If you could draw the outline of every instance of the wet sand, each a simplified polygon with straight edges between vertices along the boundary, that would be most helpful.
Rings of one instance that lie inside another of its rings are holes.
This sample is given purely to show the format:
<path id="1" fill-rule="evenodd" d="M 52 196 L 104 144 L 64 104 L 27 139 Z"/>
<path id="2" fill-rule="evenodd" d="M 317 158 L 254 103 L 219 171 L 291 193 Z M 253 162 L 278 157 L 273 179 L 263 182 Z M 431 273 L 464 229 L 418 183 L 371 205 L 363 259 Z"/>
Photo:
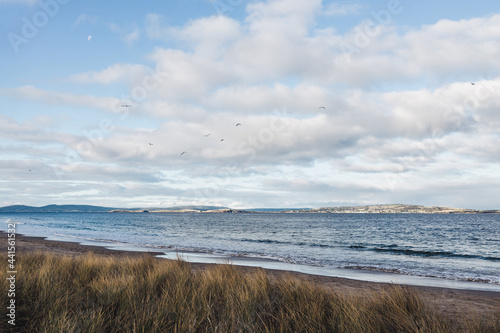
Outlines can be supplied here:
<path id="1" fill-rule="evenodd" d="M 500 315 L 500 293 L 496 292 L 452 289 L 434 287 L 406 286 L 410 289 L 418 291 L 423 301 L 436 308 L 438 312 L 452 319 L 467 316 L 474 316 L 478 315 L 489 318 L 495 315 Z M 53 241 L 40 237 L 30 237 L 16 234 L 16 256 L 21 256 L 25 253 L 34 252 L 49 252 L 63 255 L 76 256 L 90 252 L 105 256 L 143 256 L 144 252 L 121 251 L 113 250 L 98 246 L 84 245 L 74 242 Z M 361 281 L 343 278 L 313 275 L 279 270 L 264 269 L 270 279 L 277 279 L 288 274 L 315 284 L 331 289 L 336 293 L 353 296 L 362 296 L 389 286 L 390 284 Z M 7 234 L 0 231 L 0 250 L 7 252 Z M 190 263 L 193 270 L 198 271 L 215 264 L 199 263 Z M 260 269 L 255 267 L 237 266 L 244 272 L 250 272 Z M 148 255 L 156 255 L 163 254 L 163 252 L 147 252 Z"/>

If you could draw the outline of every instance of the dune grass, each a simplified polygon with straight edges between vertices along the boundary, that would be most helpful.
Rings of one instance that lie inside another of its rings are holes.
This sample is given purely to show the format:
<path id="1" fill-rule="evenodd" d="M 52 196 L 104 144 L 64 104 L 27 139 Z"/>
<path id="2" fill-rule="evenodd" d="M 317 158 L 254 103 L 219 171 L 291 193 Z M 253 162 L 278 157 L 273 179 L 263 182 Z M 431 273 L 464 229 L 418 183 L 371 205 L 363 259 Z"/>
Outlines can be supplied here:
<path id="1" fill-rule="evenodd" d="M 17 311 L 16 330 L 28 332 L 384 332 L 453 332 L 458 327 L 466 327 L 472 332 L 499 332 L 500 322 L 469 319 L 458 326 L 437 315 L 435 311 L 424 304 L 416 292 L 400 287 L 392 287 L 357 297 L 347 297 L 290 276 L 271 282 L 262 269 L 251 273 L 243 273 L 236 267 L 228 265 L 217 265 L 194 273 L 189 264 L 180 260 L 174 261 L 158 260 L 148 256 L 130 258 L 98 256 L 92 254 L 76 257 L 67 257 L 44 253 L 35 253 L 18 257 L 17 267 L 16 296 Z M 7 285 L 5 272 L 1 272 L 2 295 L 6 295 Z M 8 331 L 12 328 L 2 319 L 0 331 Z M 7 300 L 3 300 L 1 306 L 5 309 Z"/>

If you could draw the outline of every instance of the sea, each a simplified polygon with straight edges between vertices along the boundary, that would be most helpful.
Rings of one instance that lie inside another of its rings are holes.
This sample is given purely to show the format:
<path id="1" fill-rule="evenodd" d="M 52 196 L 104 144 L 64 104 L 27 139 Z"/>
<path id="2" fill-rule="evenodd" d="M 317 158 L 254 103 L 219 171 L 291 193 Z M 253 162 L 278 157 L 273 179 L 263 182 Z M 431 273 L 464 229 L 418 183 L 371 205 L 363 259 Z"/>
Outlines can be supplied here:
<path id="1" fill-rule="evenodd" d="M 164 252 L 160 257 L 181 259 L 192 262 L 229 263 L 233 264 L 294 271 L 311 274 L 339 277 L 370 281 L 500 292 L 500 214 L 329 214 L 307 213 L 1 213 L 2 231 L 7 231 L 7 224 L 16 222 L 16 233 L 31 236 L 41 236 L 51 240 L 73 241 L 120 250 Z"/>

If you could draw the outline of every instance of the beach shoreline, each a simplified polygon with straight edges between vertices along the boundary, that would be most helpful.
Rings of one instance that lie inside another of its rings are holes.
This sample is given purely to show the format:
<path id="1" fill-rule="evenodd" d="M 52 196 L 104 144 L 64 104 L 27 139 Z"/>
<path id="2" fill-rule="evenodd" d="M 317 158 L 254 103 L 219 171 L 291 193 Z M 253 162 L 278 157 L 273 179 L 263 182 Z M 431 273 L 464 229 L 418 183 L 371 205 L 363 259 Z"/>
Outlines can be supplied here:
<path id="1" fill-rule="evenodd" d="M 490 316 L 500 312 L 500 293 L 492 291 L 468 290 L 426 286 L 402 285 L 408 288 L 417 291 L 424 301 L 434 307 L 441 313 L 452 318 L 467 315 L 481 315 Z M 16 256 L 20 258 L 23 254 L 37 252 L 46 252 L 69 256 L 80 256 L 91 252 L 99 256 L 136 257 L 147 255 L 158 256 L 164 253 L 160 251 L 154 252 L 140 252 L 109 249 L 103 246 L 86 245 L 75 242 L 48 240 L 43 237 L 35 237 L 16 234 Z M 325 276 L 274 269 L 263 269 L 270 280 L 283 278 L 290 275 L 302 280 L 330 289 L 337 293 L 354 297 L 361 297 L 366 294 L 383 289 L 394 284 L 356 280 L 340 277 Z M 221 264 L 189 262 L 190 267 L 195 271 L 203 271 L 208 267 Z M 0 234 L 0 247 L 3 253 L 7 253 L 7 235 L 3 230 Z M 261 268 L 237 265 L 238 269 L 245 273 L 254 272 Z M 157 260 L 170 260 L 162 257 Z"/>
<path id="2" fill-rule="evenodd" d="M 19 233 L 18 237 L 25 237 L 25 241 L 30 243 L 30 247 L 39 248 L 43 251 L 49 246 L 51 251 L 60 252 L 73 255 L 81 253 L 84 249 L 99 254 L 108 254 L 112 251 L 123 253 L 150 253 L 160 258 L 173 260 L 178 259 L 195 264 L 230 264 L 236 266 L 261 268 L 269 270 L 285 271 L 314 276 L 336 277 L 345 279 L 387 284 L 406 285 L 452 289 L 470 290 L 500 293 L 500 284 L 472 280 L 448 279 L 427 275 L 414 275 L 396 271 L 380 270 L 367 267 L 360 267 L 338 268 L 326 266 L 319 266 L 288 262 L 274 258 L 239 255 L 231 255 L 191 249 L 179 249 L 168 247 L 161 247 L 131 244 L 103 239 L 90 239 L 56 234 L 44 236 L 39 236 L 32 234 Z M 48 241 L 44 245 L 38 244 L 36 240 Z"/>

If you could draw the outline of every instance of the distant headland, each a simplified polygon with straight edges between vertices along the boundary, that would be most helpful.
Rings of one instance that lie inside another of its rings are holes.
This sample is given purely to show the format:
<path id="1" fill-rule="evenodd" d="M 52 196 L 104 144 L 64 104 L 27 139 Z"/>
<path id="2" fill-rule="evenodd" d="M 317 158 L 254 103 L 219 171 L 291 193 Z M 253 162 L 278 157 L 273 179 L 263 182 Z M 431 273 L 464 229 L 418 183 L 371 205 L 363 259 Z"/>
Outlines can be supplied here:
<path id="1" fill-rule="evenodd" d="M 300 210 L 287 210 L 283 212 L 296 212 L 319 213 L 373 213 L 396 214 L 412 213 L 419 214 L 473 214 L 496 213 L 500 213 L 500 210 L 480 210 L 456 208 L 432 206 L 428 207 L 419 205 L 393 204 L 383 204 L 379 205 L 353 206 L 330 207 L 326 207 L 314 209 Z"/>
<path id="2" fill-rule="evenodd" d="M 418 214 L 500 214 L 500 210 L 480 210 L 456 208 L 432 206 L 428 207 L 419 205 L 395 204 L 389 204 L 358 206 L 325 207 L 319 208 L 302 208 L 298 209 L 290 208 L 237 209 L 217 206 L 182 206 L 159 208 L 118 208 L 87 205 L 52 205 L 38 207 L 22 205 L 16 205 L 0 207 L 0 213 L 69 213 L 73 212 L 78 213 L 334 213 L 349 213 L 353 214 L 368 213 L 399 214 L 411 213 Z"/>

